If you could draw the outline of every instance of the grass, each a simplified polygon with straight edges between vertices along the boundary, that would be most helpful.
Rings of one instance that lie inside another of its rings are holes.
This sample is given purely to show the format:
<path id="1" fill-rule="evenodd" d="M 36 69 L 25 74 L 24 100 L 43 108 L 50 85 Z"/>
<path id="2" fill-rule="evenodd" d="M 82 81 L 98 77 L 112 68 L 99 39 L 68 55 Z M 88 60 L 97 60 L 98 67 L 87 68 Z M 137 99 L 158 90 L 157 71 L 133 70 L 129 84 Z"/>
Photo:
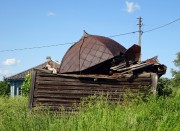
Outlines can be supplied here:
<path id="1" fill-rule="evenodd" d="M 91 99 L 87 105 L 81 107 L 79 113 L 73 115 L 61 114 L 63 115 L 58 115 L 49 111 L 43 112 L 37 109 L 32 112 L 27 108 L 27 104 L 28 100 L 24 97 L 6 98 L 0 98 L 0 131 L 42 131 L 46 130 L 51 131 L 75 131 L 73 130 L 82 131 L 117 131 L 131 130 L 135 131 L 148 130 L 146 131 L 152 130 L 165 131 L 163 130 L 176 131 L 180 131 L 180 92 L 175 95 L 171 96 L 167 98 L 156 98 L 152 96 L 148 98 L 148 101 L 144 102 L 138 98 L 131 102 L 125 101 L 121 104 L 117 104 L 109 103 L 106 99 L 100 98 L 97 100 Z"/>

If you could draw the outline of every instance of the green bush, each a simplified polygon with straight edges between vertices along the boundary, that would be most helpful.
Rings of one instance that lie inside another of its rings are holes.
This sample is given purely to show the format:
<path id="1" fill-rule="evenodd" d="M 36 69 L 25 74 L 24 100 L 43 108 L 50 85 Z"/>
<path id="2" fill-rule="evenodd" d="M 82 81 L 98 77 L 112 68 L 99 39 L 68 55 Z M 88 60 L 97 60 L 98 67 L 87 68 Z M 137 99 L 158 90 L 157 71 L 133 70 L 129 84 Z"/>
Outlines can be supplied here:
<path id="1" fill-rule="evenodd" d="M 171 79 L 165 78 L 160 78 L 157 85 L 157 90 L 158 96 L 165 96 L 163 97 L 171 95 L 172 94 L 172 90 L 171 86 L 172 88 L 172 83 Z"/>
<path id="2" fill-rule="evenodd" d="M 10 86 L 7 81 L 3 80 L 4 81 L 0 81 L 0 96 L 9 96 L 10 94 Z"/>
<path id="3" fill-rule="evenodd" d="M 180 88 L 180 52 L 177 53 L 177 58 L 173 61 L 175 66 L 177 67 L 177 70 L 173 69 L 172 70 L 172 74 L 173 78 L 172 79 L 172 83 L 173 87 L 178 88 Z"/>
<path id="4" fill-rule="evenodd" d="M 22 95 L 24 96 L 28 96 L 30 91 L 30 86 L 31 78 L 31 74 L 30 73 L 26 75 L 25 80 L 22 85 L 21 87 L 22 89 Z"/>

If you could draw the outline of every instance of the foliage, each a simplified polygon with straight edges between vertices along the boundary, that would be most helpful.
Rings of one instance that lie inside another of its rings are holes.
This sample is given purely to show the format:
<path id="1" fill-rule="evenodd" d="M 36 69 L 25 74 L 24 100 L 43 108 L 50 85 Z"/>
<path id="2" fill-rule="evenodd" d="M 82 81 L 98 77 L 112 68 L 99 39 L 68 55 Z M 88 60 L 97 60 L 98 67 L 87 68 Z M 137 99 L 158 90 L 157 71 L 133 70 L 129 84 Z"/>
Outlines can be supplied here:
<path id="1" fill-rule="evenodd" d="M 172 74 L 173 78 L 172 81 L 173 87 L 175 87 L 180 88 L 180 52 L 177 53 L 177 58 L 173 61 L 175 65 L 178 69 L 179 70 L 176 70 L 172 69 Z"/>
<path id="2" fill-rule="evenodd" d="M 0 98 L 0 130 L 4 131 L 9 130 L 23 130 L 30 131 L 35 130 L 42 131 L 46 130 L 55 131 L 55 130 L 70 131 L 78 130 L 82 131 L 86 130 L 91 131 L 101 131 L 108 130 L 112 131 L 137 130 L 157 130 L 162 131 L 166 130 L 173 131 L 180 131 L 180 94 L 175 95 L 177 96 L 168 97 L 168 99 L 150 97 L 148 101 L 144 102 L 139 99 L 135 102 L 132 101 L 124 104 L 122 102 L 121 104 L 109 103 L 107 99 L 97 99 L 96 102 L 90 100 L 87 105 L 87 102 L 85 107 L 83 102 L 79 112 L 74 114 L 68 114 L 68 115 L 63 112 L 59 113 L 62 115 L 57 115 L 57 111 L 53 113 L 48 111 L 44 113 L 42 110 L 36 109 L 30 111 L 27 107 L 27 101 L 28 101 L 26 97 L 4 98 Z"/>
<path id="3" fill-rule="evenodd" d="M 10 86 L 7 81 L 3 80 L 4 81 L 0 81 L 0 96 L 9 96 L 10 94 Z"/>
<path id="4" fill-rule="evenodd" d="M 165 96 L 163 97 L 168 96 L 173 93 L 172 92 L 171 84 L 172 86 L 171 82 L 172 84 L 171 79 L 165 78 L 160 78 L 158 82 L 157 87 L 158 96 Z"/>
<path id="5" fill-rule="evenodd" d="M 176 67 L 178 67 L 180 70 L 180 52 L 179 52 L 175 55 L 177 55 L 177 58 L 173 61 Z"/>
<path id="6" fill-rule="evenodd" d="M 30 88 L 31 74 L 30 73 L 26 75 L 25 80 L 22 85 L 21 87 L 22 89 L 22 95 L 24 96 L 28 96 L 29 94 Z"/>

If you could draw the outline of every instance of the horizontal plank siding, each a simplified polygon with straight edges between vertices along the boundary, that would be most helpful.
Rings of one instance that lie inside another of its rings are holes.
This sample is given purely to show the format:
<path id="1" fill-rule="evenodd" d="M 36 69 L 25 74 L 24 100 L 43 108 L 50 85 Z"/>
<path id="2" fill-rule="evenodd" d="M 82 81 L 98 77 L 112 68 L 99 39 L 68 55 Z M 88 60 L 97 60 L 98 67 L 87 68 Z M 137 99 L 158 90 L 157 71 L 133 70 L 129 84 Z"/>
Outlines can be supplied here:
<path id="1" fill-rule="evenodd" d="M 134 77 L 126 75 L 127 76 L 107 76 L 87 75 L 83 75 L 53 74 L 46 72 L 41 71 L 43 70 L 35 70 L 33 74 L 35 74 L 34 78 L 33 79 L 34 84 L 30 84 L 34 87 L 31 87 L 31 94 L 30 96 L 32 97 L 29 104 L 32 105 L 29 107 L 39 107 L 48 106 L 51 108 L 56 108 L 60 107 L 69 108 L 74 106 L 72 105 L 77 105 L 81 102 L 82 98 L 86 98 L 86 97 L 94 95 L 94 94 L 99 95 L 104 94 L 109 96 L 110 100 L 115 101 L 122 99 L 122 96 L 124 93 L 129 91 L 134 94 L 139 93 L 143 94 L 147 92 L 147 90 L 143 87 L 145 86 L 149 86 L 149 88 L 152 84 L 152 78 L 150 73 L 148 73 Z"/>

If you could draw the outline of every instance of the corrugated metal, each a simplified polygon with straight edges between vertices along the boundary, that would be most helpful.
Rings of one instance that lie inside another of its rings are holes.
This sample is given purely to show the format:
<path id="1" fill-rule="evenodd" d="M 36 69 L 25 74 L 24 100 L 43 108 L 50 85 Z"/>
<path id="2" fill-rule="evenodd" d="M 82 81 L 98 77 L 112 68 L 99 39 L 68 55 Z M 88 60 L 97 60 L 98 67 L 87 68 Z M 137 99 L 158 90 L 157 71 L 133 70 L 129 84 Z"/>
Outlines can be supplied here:
<path id="1" fill-rule="evenodd" d="M 156 80 L 151 76 L 156 76 L 156 74 L 150 73 L 143 74 L 136 77 L 132 77 L 131 75 L 115 75 L 111 76 L 101 75 L 83 75 L 53 74 L 40 70 L 35 70 L 33 73 L 32 77 L 30 93 L 30 100 L 29 104 L 30 108 L 38 106 L 40 107 L 45 105 L 48 106 L 53 109 L 63 107 L 66 109 L 70 108 L 75 104 L 76 104 L 80 103 L 81 99 L 95 94 L 103 94 L 101 93 L 107 94 L 110 96 L 111 100 L 118 100 L 122 95 L 124 93 L 128 90 L 129 90 L 134 93 L 140 92 L 145 94 L 147 90 L 144 89 L 144 86 L 149 86 L 153 87 L 154 80 L 155 82 Z M 151 89 L 153 89 L 157 88 L 155 87 Z"/>
<path id="2" fill-rule="evenodd" d="M 59 71 L 61 73 L 79 72 L 94 66 L 107 60 L 113 58 L 113 57 L 118 55 L 121 53 L 125 53 L 126 50 L 127 49 L 115 41 L 109 38 L 101 36 L 91 35 L 90 35 L 85 32 L 84 36 L 67 51 L 62 60 L 61 65 Z"/>

